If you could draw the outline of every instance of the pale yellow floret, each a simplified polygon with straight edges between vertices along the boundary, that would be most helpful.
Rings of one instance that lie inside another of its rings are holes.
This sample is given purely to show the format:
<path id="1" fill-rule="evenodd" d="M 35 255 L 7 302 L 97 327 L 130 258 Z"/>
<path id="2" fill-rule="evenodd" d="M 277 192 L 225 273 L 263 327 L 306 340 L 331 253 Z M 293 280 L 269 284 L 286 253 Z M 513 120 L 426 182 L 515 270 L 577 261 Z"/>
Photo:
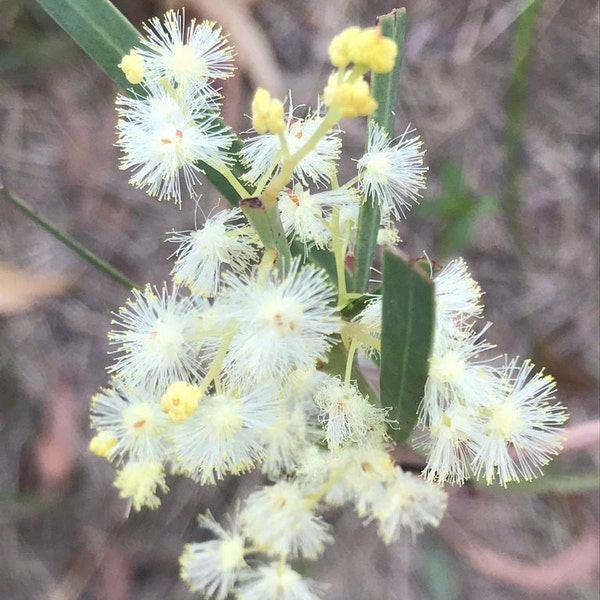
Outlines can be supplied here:
<path id="1" fill-rule="evenodd" d="M 136 52 L 134 48 L 128 53 L 130 54 L 124 56 L 118 66 L 124 73 L 128 81 L 133 84 L 140 84 L 144 75 L 144 68 L 143 59 Z"/>
<path id="2" fill-rule="evenodd" d="M 173 422 L 178 423 L 182 423 L 191 415 L 195 412 L 197 408 L 202 395 L 199 387 L 182 381 L 171 383 L 161 398 L 160 403 L 161 410 L 166 413 Z"/>
<path id="3" fill-rule="evenodd" d="M 280 100 L 271 98 L 270 92 L 263 88 L 257 88 L 251 107 L 253 128 L 260 134 L 268 133 L 279 134 L 283 132 L 285 128 L 284 111 L 283 103 Z"/>
<path id="4" fill-rule="evenodd" d="M 130 499 L 132 505 L 135 510 L 139 510 L 144 506 L 154 509 L 160 505 L 160 500 L 157 495 L 157 489 L 159 488 L 163 491 L 167 491 L 164 471 L 161 463 L 154 461 L 149 462 L 130 462 L 117 472 L 114 484 L 120 491 L 120 497 Z"/>
<path id="5" fill-rule="evenodd" d="M 398 231 L 392 226 L 386 227 L 378 229 L 377 240 L 377 244 L 381 246 L 397 246 L 401 240 Z"/>
<path id="6" fill-rule="evenodd" d="M 460 379 L 465 369 L 465 362 L 459 358 L 455 352 L 450 351 L 441 356 L 434 356 L 430 358 L 430 363 L 429 376 L 438 382 L 443 383 L 454 383 Z"/>
<path id="7" fill-rule="evenodd" d="M 244 554 L 244 550 L 243 541 L 241 544 L 239 536 L 229 539 L 224 539 L 221 543 L 220 551 L 221 555 L 221 564 L 224 569 L 235 569 L 245 565 Z"/>
<path id="8" fill-rule="evenodd" d="M 523 432 L 525 426 L 520 408 L 514 405 L 506 403 L 501 403 L 491 409 L 488 422 L 486 428 L 489 433 L 498 435 L 506 442 L 510 441 L 515 436 Z"/>
<path id="9" fill-rule="evenodd" d="M 106 459 L 110 459 L 113 449 L 119 441 L 112 433 L 106 431 L 102 431 L 93 437 L 89 444 L 89 448 L 91 452 Z"/>
<path id="10" fill-rule="evenodd" d="M 377 107 L 377 103 L 370 93 L 369 83 L 362 79 L 352 82 L 345 81 L 339 82 L 338 76 L 334 74 L 330 77 L 327 85 L 324 90 L 323 97 L 326 105 L 332 107 L 336 106 L 340 109 L 342 117 L 347 118 L 354 118 L 358 116 L 369 116 Z"/>

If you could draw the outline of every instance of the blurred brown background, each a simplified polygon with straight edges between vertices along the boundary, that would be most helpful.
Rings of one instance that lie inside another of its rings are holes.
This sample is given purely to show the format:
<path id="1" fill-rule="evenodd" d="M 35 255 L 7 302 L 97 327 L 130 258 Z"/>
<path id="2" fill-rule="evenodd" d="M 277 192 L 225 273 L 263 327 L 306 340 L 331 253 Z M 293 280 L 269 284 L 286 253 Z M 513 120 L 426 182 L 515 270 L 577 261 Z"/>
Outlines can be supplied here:
<path id="1" fill-rule="evenodd" d="M 564 473 L 580 475 L 580 484 L 554 492 L 499 494 L 483 488 L 455 490 L 442 529 L 386 547 L 348 511 L 330 515 L 339 538 L 310 573 L 328 584 L 327 600 L 598 598 L 598 497 L 593 488 L 598 465 L 598 392 L 599 152 L 598 1 L 458 0 L 407 1 L 407 35 L 397 119 L 399 132 L 412 122 L 425 142 L 430 173 L 427 194 L 401 227 L 405 251 L 416 257 L 423 252 L 442 263 L 453 256 L 464 255 L 486 292 L 486 317 L 495 323 L 490 336 L 502 352 L 531 356 L 558 378 L 559 398 L 571 411 L 571 424 L 583 426 L 549 472 L 559 480 Z M 0 599 L 180 600 L 193 597 L 177 577 L 177 558 L 184 542 L 200 538 L 193 517 L 210 506 L 218 516 L 227 510 L 243 482 L 200 490 L 188 481 L 172 480 L 172 492 L 158 511 L 124 517 L 124 504 L 111 486 L 113 469 L 87 452 L 89 397 L 104 383 L 111 313 L 126 300 L 127 291 L 96 272 L 0 197 Z M 194 204 L 161 204 L 132 189 L 116 166 L 114 97 L 117 90 L 31 0 L 0 0 L 0 178 L 7 189 L 21 196 L 74 237 L 137 281 L 160 283 L 169 273 L 165 232 L 194 226 Z M 348 24 L 366 25 L 395 6 L 393 2 L 346 0 L 227 0 L 189 0 L 187 13 L 221 22 L 239 51 L 239 77 L 225 85 L 224 116 L 237 131 L 247 130 L 250 90 L 259 84 L 282 96 L 291 87 L 295 104 L 313 103 L 328 73 L 326 50 L 330 38 Z M 164 11 L 168 3 L 126 0 L 116 3 L 135 24 Z M 347 154 L 357 159 L 363 143 L 363 122 L 345 122 Z M 201 206 L 206 213 L 217 199 L 205 185 Z M 516 61 L 515 39 L 527 50 Z"/>

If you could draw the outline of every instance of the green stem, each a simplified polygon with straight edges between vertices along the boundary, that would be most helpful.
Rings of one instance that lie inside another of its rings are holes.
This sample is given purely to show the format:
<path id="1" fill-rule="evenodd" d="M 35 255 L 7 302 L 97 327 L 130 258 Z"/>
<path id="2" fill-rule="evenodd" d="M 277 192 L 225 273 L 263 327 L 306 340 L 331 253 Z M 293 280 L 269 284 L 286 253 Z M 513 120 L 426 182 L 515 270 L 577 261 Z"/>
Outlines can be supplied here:
<path id="1" fill-rule="evenodd" d="M 77 242 L 69 235 L 57 227 L 49 220 L 39 214 L 39 212 L 22 199 L 9 191 L 0 183 L 0 192 L 3 198 L 23 212 L 28 218 L 36 223 L 94 267 L 108 276 L 116 282 L 130 290 L 134 288 L 140 288 L 141 286 L 128 278 L 121 272 Z"/>
<path id="2" fill-rule="evenodd" d="M 331 226 L 332 242 L 335 261 L 338 287 L 338 305 L 341 309 L 348 303 L 347 294 L 345 260 L 346 249 L 345 240 L 341 235 L 339 223 L 340 213 L 339 207 L 334 206 L 331 222 Z"/>
<path id="3" fill-rule="evenodd" d="M 220 375 L 223 360 L 235 333 L 235 328 L 234 330 L 224 335 L 221 341 L 221 344 L 208 371 L 199 387 L 201 395 L 204 395 L 208 390 L 212 382 L 217 380 L 219 373 Z"/>
<path id="4" fill-rule="evenodd" d="M 243 186 L 239 180 L 228 167 L 223 166 L 218 169 L 218 171 L 231 186 L 239 195 L 243 199 L 251 196 L 251 193 Z"/>
<path id="5" fill-rule="evenodd" d="M 344 379 L 344 383 L 349 384 L 352 374 L 352 369 L 356 352 L 358 348 L 358 343 L 353 339 L 350 345 L 348 352 Z"/>

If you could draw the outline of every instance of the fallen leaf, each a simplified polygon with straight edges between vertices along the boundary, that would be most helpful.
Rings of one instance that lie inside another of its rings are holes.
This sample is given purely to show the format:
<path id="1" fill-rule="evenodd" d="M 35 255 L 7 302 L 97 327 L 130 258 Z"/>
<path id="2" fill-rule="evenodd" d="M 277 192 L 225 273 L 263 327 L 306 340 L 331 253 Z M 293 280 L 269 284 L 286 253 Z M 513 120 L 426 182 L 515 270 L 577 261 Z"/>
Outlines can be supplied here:
<path id="1" fill-rule="evenodd" d="M 79 449 L 81 445 L 80 420 L 82 405 L 75 396 L 72 382 L 68 378 L 64 378 L 50 393 L 45 411 L 43 429 L 35 447 L 35 461 L 43 489 L 55 493 L 60 492 L 67 484 L 75 467 Z"/>
<path id="2" fill-rule="evenodd" d="M 600 420 L 590 420 L 566 428 L 565 433 L 566 439 L 563 450 L 565 452 L 596 448 L 600 445 Z"/>
<path id="3" fill-rule="evenodd" d="M 27 311 L 50 298 L 66 294 L 74 284 L 75 278 L 65 275 L 27 272 L 5 261 L 0 261 L 0 316 L 13 316 Z"/>

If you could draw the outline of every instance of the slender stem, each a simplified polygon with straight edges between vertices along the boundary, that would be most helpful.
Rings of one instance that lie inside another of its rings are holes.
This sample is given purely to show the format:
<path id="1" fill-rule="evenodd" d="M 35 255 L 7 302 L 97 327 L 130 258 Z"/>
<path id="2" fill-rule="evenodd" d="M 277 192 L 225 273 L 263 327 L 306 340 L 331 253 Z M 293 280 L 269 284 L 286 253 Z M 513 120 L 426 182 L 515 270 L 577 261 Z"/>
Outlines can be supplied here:
<path id="1" fill-rule="evenodd" d="M 252 194 L 243 186 L 239 180 L 232 172 L 227 166 L 219 166 L 218 171 L 225 179 L 235 190 L 239 194 L 241 199 L 250 197 Z"/>
<path id="2" fill-rule="evenodd" d="M 201 395 L 204 395 L 208 390 L 212 382 L 216 381 L 221 370 L 223 360 L 228 349 L 231 341 L 235 333 L 235 328 L 234 330 L 224 335 L 221 342 L 219 349 L 215 356 L 211 365 L 202 382 L 199 387 Z"/>
<path id="3" fill-rule="evenodd" d="M 19 209 L 32 220 L 94 267 L 108 276 L 116 282 L 130 290 L 134 288 L 141 288 L 141 286 L 130 279 L 117 269 L 77 242 L 68 234 L 57 227 L 48 219 L 40 215 L 38 211 L 21 198 L 10 192 L 0 182 L 0 192 L 3 198 Z"/>
<path id="4" fill-rule="evenodd" d="M 331 226 L 332 242 L 334 254 L 338 287 L 338 307 L 344 307 L 347 303 L 347 293 L 345 267 L 345 257 L 346 247 L 343 238 L 340 233 L 339 221 L 340 217 L 340 212 L 339 207 L 334 206 L 331 221 Z"/>
<path id="5" fill-rule="evenodd" d="M 261 197 L 263 190 L 272 174 L 280 159 L 279 153 L 277 153 L 260 179 L 256 185 L 255 191 L 255 195 Z"/>
<path id="6" fill-rule="evenodd" d="M 355 355 L 358 348 L 358 343 L 353 339 L 351 343 L 349 348 L 348 353 L 345 372 L 344 383 L 348 384 L 350 381 L 352 373 L 352 369 Z"/>
<path id="7" fill-rule="evenodd" d="M 517 20 L 512 53 L 512 62 L 506 106 L 507 118 L 505 172 L 505 189 L 503 203 L 508 228 L 516 247 L 515 257 L 519 260 L 526 250 L 523 232 L 523 221 L 521 189 L 523 170 L 523 141 L 524 117 L 527 104 L 527 88 L 530 66 L 533 56 L 536 18 L 540 5 L 538 0 L 523 0 L 523 9 Z"/>
<path id="8" fill-rule="evenodd" d="M 285 159 L 280 171 L 265 190 L 262 195 L 262 199 L 266 206 L 275 204 L 279 192 L 290 180 L 294 170 L 301 160 L 313 150 L 317 144 L 329 131 L 341 117 L 340 110 L 336 107 L 331 107 L 320 124 L 310 137 L 296 152 Z"/>
<path id="9" fill-rule="evenodd" d="M 357 184 L 359 180 L 359 176 L 357 175 L 351 179 L 345 183 L 344 182 L 344 187 L 349 189 L 350 188 L 356 184 Z"/>
<path id="10" fill-rule="evenodd" d="M 345 471 L 343 468 L 339 468 L 336 472 L 329 477 L 321 486 L 311 493 L 306 495 L 304 499 L 306 508 L 310 509 L 314 508 L 333 486 L 340 481 L 344 475 Z"/>

